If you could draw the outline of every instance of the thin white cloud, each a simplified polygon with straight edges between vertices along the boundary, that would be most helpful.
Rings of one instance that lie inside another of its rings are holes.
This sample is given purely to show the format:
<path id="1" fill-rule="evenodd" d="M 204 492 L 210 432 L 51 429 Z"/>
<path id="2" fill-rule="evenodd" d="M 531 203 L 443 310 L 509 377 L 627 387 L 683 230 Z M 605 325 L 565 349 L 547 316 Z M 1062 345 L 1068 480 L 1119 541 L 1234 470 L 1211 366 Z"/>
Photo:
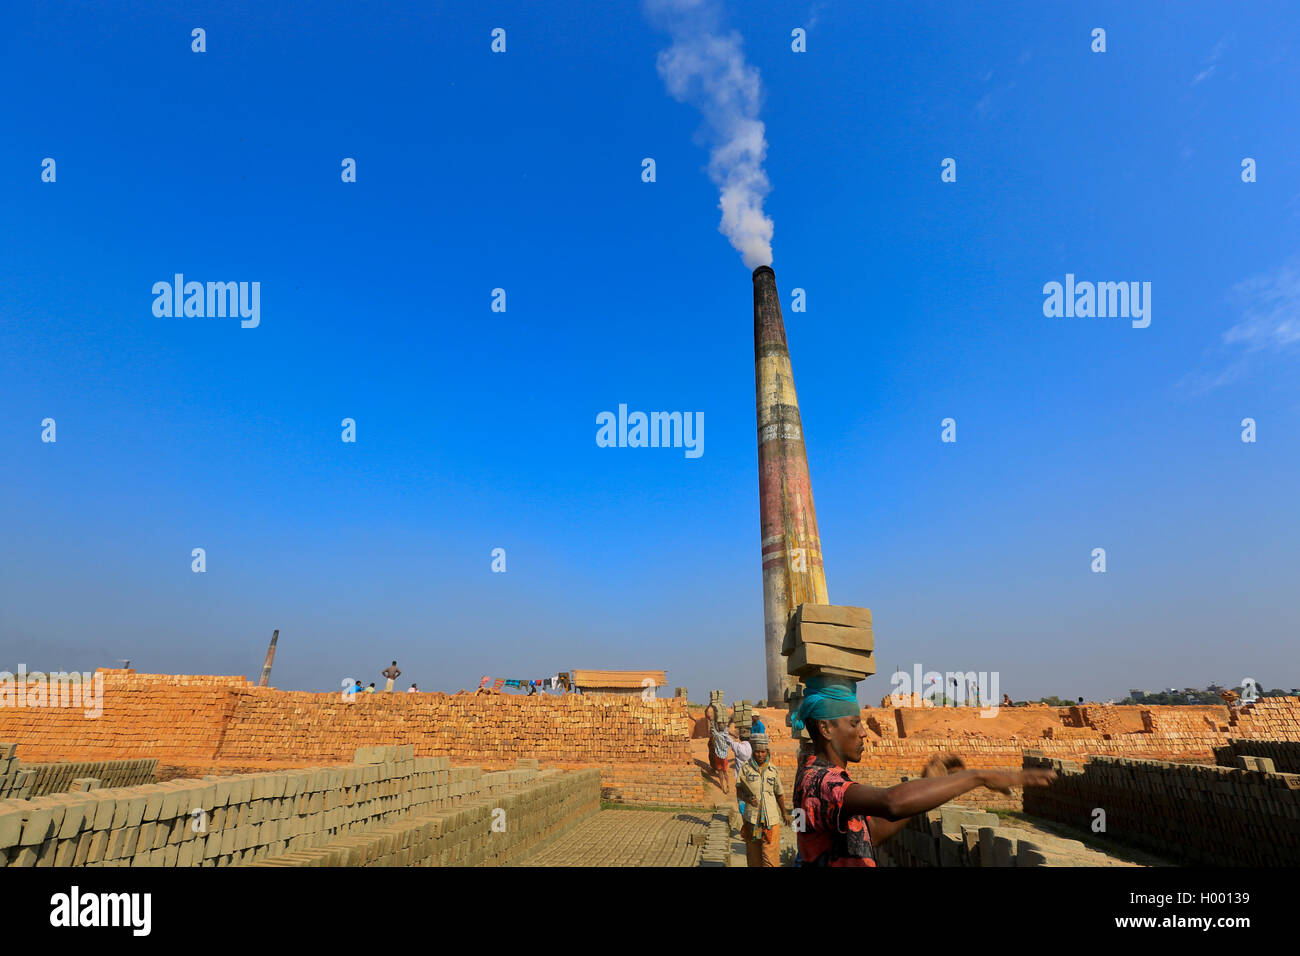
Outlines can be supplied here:
<path id="1" fill-rule="evenodd" d="M 1300 354 L 1300 255 L 1270 272 L 1252 277 L 1233 285 L 1227 298 L 1238 319 L 1220 335 L 1218 344 L 1205 351 L 1201 368 L 1187 372 L 1175 385 L 1175 389 L 1193 394 L 1200 394 L 1243 380 L 1258 365 L 1272 361 L 1286 361 L 1294 354 Z"/>
<path id="2" fill-rule="evenodd" d="M 1230 346 L 1243 346 L 1249 353 L 1264 350 L 1276 352 L 1288 350 L 1300 342 L 1300 257 L 1296 257 L 1270 274 L 1253 277 L 1238 284 L 1232 291 L 1232 299 L 1240 305 L 1241 319 L 1223 334 L 1223 343 Z"/>
<path id="3" fill-rule="evenodd" d="M 809 33 L 818 25 L 821 15 L 827 4 L 824 0 L 816 0 L 812 5 L 806 28 Z"/>
<path id="4" fill-rule="evenodd" d="M 1215 74 L 1224 50 L 1231 37 L 1229 35 L 1221 38 L 1215 45 L 1208 56 L 1201 63 L 1202 68 L 1191 81 L 1190 86 L 1195 87 L 1203 81 L 1208 79 Z"/>

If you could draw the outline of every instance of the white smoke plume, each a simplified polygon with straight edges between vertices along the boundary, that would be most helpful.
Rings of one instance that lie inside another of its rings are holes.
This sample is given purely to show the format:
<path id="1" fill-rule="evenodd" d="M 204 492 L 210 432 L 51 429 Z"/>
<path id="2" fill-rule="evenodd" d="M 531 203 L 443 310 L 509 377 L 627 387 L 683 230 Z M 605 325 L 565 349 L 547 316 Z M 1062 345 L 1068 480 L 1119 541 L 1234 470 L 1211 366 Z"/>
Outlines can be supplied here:
<path id="1" fill-rule="evenodd" d="M 704 117 L 703 135 L 710 150 L 709 177 L 720 188 L 721 231 L 741 254 L 747 269 L 771 264 L 774 224 L 761 207 L 770 187 L 763 165 L 767 147 L 764 124 L 758 118 L 761 96 L 759 71 L 745 62 L 740 35 L 736 31 L 722 32 L 720 8 L 715 0 L 646 0 L 645 7 L 650 18 L 669 33 L 673 44 L 658 55 L 657 69 L 669 93 L 677 100 L 697 107 Z"/>

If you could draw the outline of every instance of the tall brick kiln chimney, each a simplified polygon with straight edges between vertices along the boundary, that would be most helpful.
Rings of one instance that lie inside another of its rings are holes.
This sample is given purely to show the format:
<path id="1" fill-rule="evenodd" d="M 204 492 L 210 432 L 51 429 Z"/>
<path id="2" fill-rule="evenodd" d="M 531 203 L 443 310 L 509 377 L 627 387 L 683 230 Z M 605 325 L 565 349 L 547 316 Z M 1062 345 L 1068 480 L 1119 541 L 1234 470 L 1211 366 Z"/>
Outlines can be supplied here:
<path id="1" fill-rule="evenodd" d="M 759 266 L 753 273 L 756 395 L 767 690 L 768 703 L 783 701 L 785 689 L 794 682 L 786 674 L 785 659 L 780 653 L 789 611 L 801 603 L 829 603 L 799 409 L 774 273 L 770 266 Z"/>
<path id="2" fill-rule="evenodd" d="M 275 629 L 272 636 L 261 673 L 259 680 L 258 685 L 264 687 L 268 685 L 278 639 L 278 629 Z"/>

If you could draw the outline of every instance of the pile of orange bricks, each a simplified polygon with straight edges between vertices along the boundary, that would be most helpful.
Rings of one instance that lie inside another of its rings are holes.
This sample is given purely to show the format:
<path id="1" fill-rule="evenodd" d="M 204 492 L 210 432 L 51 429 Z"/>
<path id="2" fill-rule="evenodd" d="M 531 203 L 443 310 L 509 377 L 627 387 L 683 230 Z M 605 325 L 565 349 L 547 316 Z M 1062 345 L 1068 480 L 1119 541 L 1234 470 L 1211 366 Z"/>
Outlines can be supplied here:
<path id="1" fill-rule="evenodd" d="M 133 669 L 99 668 L 97 673 L 104 675 L 106 680 L 123 681 L 142 686 L 160 685 L 173 686 L 226 687 L 249 689 L 256 687 L 247 677 L 234 675 L 177 675 L 138 673 Z"/>
<path id="2" fill-rule="evenodd" d="M 894 709 L 874 708 L 863 709 L 862 717 L 863 721 L 872 732 L 883 739 L 898 739 L 898 724 Z"/>
<path id="3" fill-rule="evenodd" d="M 1241 707 L 1236 725 L 1233 729 L 1236 736 L 1247 736 L 1267 739 L 1290 740 L 1300 739 L 1300 697 L 1270 697 L 1258 699 Z"/>
<path id="4" fill-rule="evenodd" d="M 686 701 L 676 697 L 646 701 L 636 697 L 567 695 L 549 696 L 398 694 L 356 695 L 349 703 L 339 694 L 276 692 L 245 695 L 228 721 L 218 754 L 224 760 L 281 759 L 344 759 L 358 745 L 396 741 L 413 743 L 418 755 L 445 755 L 455 760 L 494 761 L 530 757 L 546 762 L 631 760 L 644 761 L 686 760 L 691 726 Z"/>
<path id="5" fill-rule="evenodd" d="M 1158 710 L 1150 709 L 1142 711 L 1144 732 L 1157 735 L 1173 740 L 1206 739 L 1226 733 L 1226 726 L 1222 726 L 1210 715 L 1198 709 L 1177 707 L 1165 707 Z"/>
<path id="6" fill-rule="evenodd" d="M 414 743 L 418 755 L 491 762 L 533 757 L 548 761 L 687 761 L 691 720 L 684 699 L 570 695 L 507 696 L 503 695 L 381 694 L 302 693 L 255 687 L 241 678 L 196 676 L 145 675 L 104 670 L 103 713 L 91 719 L 80 708 L 0 707 L 0 739 L 18 743 L 29 760 L 155 757 L 165 760 L 276 761 L 348 760 L 357 746 L 398 742 Z"/>
<path id="7" fill-rule="evenodd" d="M 1107 740 L 1124 732 L 1123 723 L 1114 707 L 1103 705 L 1086 705 L 1068 707 L 1068 715 L 1062 719 L 1066 727 L 1090 728 Z"/>
<path id="8" fill-rule="evenodd" d="M 636 805 L 692 806 L 706 804 L 709 792 L 698 768 L 679 764 L 631 764 L 623 763 L 600 766 L 601 794 L 603 799 L 613 802 Z"/>
<path id="9" fill-rule="evenodd" d="M 0 739 L 19 743 L 27 760 L 88 760 L 133 757 L 177 758 L 214 753 L 224 728 L 242 693 L 226 685 L 140 680 L 135 675 L 123 676 L 109 673 L 104 679 L 101 715 L 89 716 L 85 707 L 0 707 Z"/>

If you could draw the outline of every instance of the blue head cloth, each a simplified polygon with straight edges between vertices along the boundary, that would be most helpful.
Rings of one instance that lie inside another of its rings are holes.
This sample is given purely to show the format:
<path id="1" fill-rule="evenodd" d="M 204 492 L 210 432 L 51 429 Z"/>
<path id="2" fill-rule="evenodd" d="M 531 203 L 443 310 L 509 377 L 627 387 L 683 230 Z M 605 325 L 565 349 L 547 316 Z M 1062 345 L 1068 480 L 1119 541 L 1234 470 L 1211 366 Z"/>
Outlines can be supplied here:
<path id="1" fill-rule="evenodd" d="M 855 682 L 847 678 L 827 676 L 816 676 L 805 679 L 805 695 L 791 720 L 792 728 L 796 734 L 803 730 L 808 720 L 821 719 L 828 720 L 858 714 L 860 710 L 857 699 Z"/>

